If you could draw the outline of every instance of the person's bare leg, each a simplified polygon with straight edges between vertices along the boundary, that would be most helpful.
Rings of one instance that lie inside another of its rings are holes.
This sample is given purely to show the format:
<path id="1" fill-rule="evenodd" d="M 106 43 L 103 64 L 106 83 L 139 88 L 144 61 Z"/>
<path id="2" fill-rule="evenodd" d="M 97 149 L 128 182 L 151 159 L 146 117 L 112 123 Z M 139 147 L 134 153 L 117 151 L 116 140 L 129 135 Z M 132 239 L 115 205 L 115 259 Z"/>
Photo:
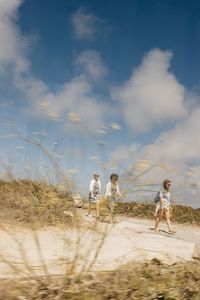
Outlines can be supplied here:
<path id="1" fill-rule="evenodd" d="M 114 210 L 115 206 L 114 205 L 114 201 L 111 200 L 110 205 L 110 209 L 111 223 L 114 224 L 115 222 L 115 215 Z"/>
<path id="2" fill-rule="evenodd" d="M 159 225 L 162 218 L 163 213 L 164 212 L 160 209 L 157 214 L 156 216 L 155 227 L 155 231 L 158 232 L 159 232 Z"/>
<path id="3" fill-rule="evenodd" d="M 113 225 L 116 221 L 114 211 L 111 213 L 111 222 Z"/>
<path id="4" fill-rule="evenodd" d="M 107 200 L 107 205 L 109 220 L 109 222 L 112 222 L 112 203 L 110 197 L 107 197 L 106 202 Z"/>
<path id="5" fill-rule="evenodd" d="M 91 204 L 89 200 L 88 209 L 88 216 L 92 215 L 91 214 Z"/>
<path id="6" fill-rule="evenodd" d="M 109 222 L 112 223 L 113 223 L 114 216 L 113 211 L 114 211 L 113 206 L 113 201 L 111 197 L 109 195 L 106 200 L 107 200 L 107 206 L 109 214 Z"/>
<path id="7" fill-rule="evenodd" d="M 157 215 L 155 223 L 155 231 L 158 232 L 159 232 L 159 227 L 160 219 L 159 215 Z"/>
<path id="8" fill-rule="evenodd" d="M 171 222 L 169 218 L 167 218 L 166 221 L 169 233 L 170 232 L 172 232 L 171 226 Z"/>
<path id="9" fill-rule="evenodd" d="M 156 207 L 154 215 L 155 219 L 157 217 L 159 209 L 158 205 L 156 205 Z"/>
<path id="10" fill-rule="evenodd" d="M 97 202 L 96 205 L 96 217 L 99 218 L 100 217 L 99 208 L 99 202 Z"/>
<path id="11" fill-rule="evenodd" d="M 168 208 L 166 211 L 165 209 L 165 218 L 167 225 L 169 233 L 170 232 L 172 232 L 171 225 L 170 216 L 170 212 Z"/>

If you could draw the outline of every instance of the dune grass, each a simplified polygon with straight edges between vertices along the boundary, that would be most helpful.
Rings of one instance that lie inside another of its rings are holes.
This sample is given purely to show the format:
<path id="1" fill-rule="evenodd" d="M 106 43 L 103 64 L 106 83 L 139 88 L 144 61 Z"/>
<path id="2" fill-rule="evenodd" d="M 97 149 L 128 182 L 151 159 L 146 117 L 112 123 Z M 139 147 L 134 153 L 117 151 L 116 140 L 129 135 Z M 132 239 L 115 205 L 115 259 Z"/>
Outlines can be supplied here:
<path id="1" fill-rule="evenodd" d="M 45 277 L 34 277 L 30 265 L 27 269 L 31 269 L 30 278 L 14 280 L 8 279 L 0 280 L 0 299 L 13 300 L 40 300 L 45 299 L 54 300 L 63 300 L 67 299 L 78 300 L 90 300 L 113 299 L 124 300 L 128 299 L 139 300 L 200 300 L 200 260 L 182 263 L 177 263 L 170 266 L 161 263 L 158 259 L 147 262 L 132 262 L 113 271 L 98 272 L 91 274 L 89 269 L 77 276 L 70 264 L 65 270 L 72 270 L 67 272 L 65 276 L 53 277 L 49 274 Z M 66 223 L 70 225 L 74 222 L 74 218 L 68 215 L 67 218 L 63 211 L 74 212 L 74 203 L 69 191 L 60 191 L 57 186 L 48 183 L 44 181 L 18 180 L 11 181 L 0 181 L 0 201 L 1 215 L 10 220 L 25 223 L 51 224 Z M 124 203 L 118 203 L 116 207 L 116 213 L 128 216 L 153 219 L 154 204 Z M 180 223 L 200 224 L 200 209 L 195 209 L 184 206 L 173 206 L 173 221 Z M 104 238 L 101 240 L 96 252 L 98 257 L 99 251 L 103 245 Z M 80 256 L 79 245 L 76 256 L 73 266 L 75 265 Z M 106 215 L 106 203 L 102 202 L 102 210 Z"/>
<path id="2" fill-rule="evenodd" d="M 81 300 L 91 300 L 112 299 L 125 300 L 129 299 L 140 300 L 200 300 L 200 261 L 185 263 L 178 263 L 171 266 L 166 265 L 157 260 L 153 260 L 149 262 L 139 263 L 133 262 L 113 271 L 101 272 L 94 274 L 86 274 L 81 277 L 74 276 L 70 281 L 66 281 L 63 286 L 63 278 L 53 278 L 50 283 L 40 280 L 39 282 L 32 280 L 31 282 L 23 281 L 6 280 L 0 282 L 0 291 L 1 299 L 14 300 L 25 300 L 56 299 L 62 300 L 66 299 Z"/>
<path id="3" fill-rule="evenodd" d="M 0 212 L 1 220 L 9 220 L 13 222 L 17 222 L 33 224 L 47 224 L 68 223 L 72 222 L 72 216 L 74 213 L 74 203 L 69 191 L 65 190 L 61 192 L 57 186 L 53 185 L 41 180 L 36 181 L 30 180 L 14 180 L 6 181 L 0 180 Z M 70 215 L 69 210 L 71 213 Z"/>
<path id="4" fill-rule="evenodd" d="M 72 198 L 71 193 L 64 185 L 61 190 L 58 186 L 49 183 L 43 180 L 27 180 L 0 180 L 0 214 L 1 220 L 12 220 L 13 222 L 30 223 L 46 224 L 71 223 L 73 218 L 72 215 L 75 215 L 74 202 Z M 154 215 L 155 205 L 152 203 L 122 202 L 116 204 L 116 213 L 119 214 L 131 217 L 137 217 L 141 218 L 154 219 Z M 200 225 L 200 208 L 195 209 L 191 207 L 182 205 L 174 205 L 172 213 L 172 221 L 178 223 L 185 224 L 193 224 Z M 104 199 L 100 203 L 102 215 L 106 216 L 106 203 Z"/>
<path id="5" fill-rule="evenodd" d="M 116 213 L 119 214 L 125 215 L 131 217 L 137 217 L 141 218 L 154 219 L 155 204 L 143 203 L 132 202 L 130 203 L 117 203 L 116 208 Z M 173 205 L 172 210 L 172 221 L 177 223 L 186 224 L 191 224 L 200 225 L 200 208 L 195 209 L 191 207 L 182 205 Z"/>

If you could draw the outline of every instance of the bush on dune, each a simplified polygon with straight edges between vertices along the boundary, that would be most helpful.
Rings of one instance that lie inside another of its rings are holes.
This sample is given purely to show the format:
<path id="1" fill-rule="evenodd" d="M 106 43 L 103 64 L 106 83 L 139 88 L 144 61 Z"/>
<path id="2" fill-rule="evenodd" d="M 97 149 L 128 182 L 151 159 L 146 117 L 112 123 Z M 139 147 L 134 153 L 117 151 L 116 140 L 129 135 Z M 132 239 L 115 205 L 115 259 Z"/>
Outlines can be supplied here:
<path id="1" fill-rule="evenodd" d="M 0 180 L 0 204 L 1 218 L 19 221 L 27 223 L 43 223 L 47 224 L 62 223 L 70 222 L 71 218 L 67 218 L 63 211 L 73 211 L 74 209 L 73 200 L 68 191 L 62 192 L 58 191 L 57 187 L 48 183 L 44 181 L 20 180 L 4 181 Z"/>
<path id="2" fill-rule="evenodd" d="M 116 207 L 116 213 L 125 215 L 131 217 L 138 217 L 150 219 L 154 219 L 154 215 L 153 214 L 155 209 L 155 205 L 154 204 L 142 203 L 130 202 L 132 203 L 118 203 Z M 196 209 L 193 208 L 188 206 L 178 205 L 174 205 L 172 208 L 172 221 L 175 222 L 183 224 L 184 223 L 200 225 L 200 208 Z"/>
<path id="3" fill-rule="evenodd" d="M 127 299 L 142 300 L 140 299 L 147 300 L 195 300 L 200 299 L 200 262 L 177 263 L 171 266 L 162 264 L 159 260 L 155 259 L 149 262 L 140 263 L 132 262 L 116 270 L 109 272 L 104 272 L 99 274 L 96 279 L 96 284 L 93 282 L 89 283 L 85 291 L 85 296 L 82 292 L 83 297 L 79 299 L 94 299 L 95 295 L 97 299 L 118 299 L 123 300 Z M 92 287 L 96 287 L 94 292 Z M 90 293 L 86 291 L 90 289 Z"/>
<path id="4" fill-rule="evenodd" d="M 177 263 L 171 266 L 166 265 L 155 259 L 149 262 L 132 262 L 114 271 L 99 272 L 95 274 L 86 274 L 80 277 L 75 276 L 69 281 L 62 278 L 51 278 L 51 284 L 41 278 L 39 282 L 35 280 L 30 283 L 25 281 L 21 283 L 16 281 L 11 280 L 6 282 L 7 289 L 5 289 L 5 282 L 0 283 L 0 291 L 1 299 L 14 300 L 22 299 L 37 300 L 43 299 L 56 300 L 73 299 L 71 300 L 100 299 L 112 299 L 125 300 L 129 299 L 140 300 L 200 300 L 200 262 Z"/>

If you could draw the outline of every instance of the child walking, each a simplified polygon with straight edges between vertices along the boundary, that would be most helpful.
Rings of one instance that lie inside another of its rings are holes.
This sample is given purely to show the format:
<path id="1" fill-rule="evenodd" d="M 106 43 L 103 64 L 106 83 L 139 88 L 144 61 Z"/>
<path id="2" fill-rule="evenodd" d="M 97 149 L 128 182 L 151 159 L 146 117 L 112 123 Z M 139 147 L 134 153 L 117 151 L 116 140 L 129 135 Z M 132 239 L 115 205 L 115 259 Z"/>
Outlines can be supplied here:
<path id="1" fill-rule="evenodd" d="M 170 192 L 171 182 L 169 179 L 165 179 L 163 182 L 163 188 L 158 193 L 156 197 L 156 208 L 155 213 L 154 215 L 156 219 L 155 226 L 155 231 L 158 232 L 159 232 L 159 224 L 163 216 L 164 216 L 165 220 L 167 224 L 169 234 L 170 233 L 176 233 L 172 230 L 171 225 L 171 219 L 170 221 L 171 215 L 171 196 Z"/>
<path id="2" fill-rule="evenodd" d="M 100 175 L 98 173 L 94 173 L 93 175 L 93 179 L 90 181 L 89 190 L 89 201 L 88 212 L 87 216 L 89 217 L 93 217 L 92 216 L 91 212 L 92 204 L 95 204 L 96 209 L 96 213 L 97 219 L 99 216 L 99 204 L 98 206 L 100 195 L 101 190 L 101 186 Z"/>
<path id="3" fill-rule="evenodd" d="M 119 189 L 118 180 L 119 176 L 116 174 L 114 173 L 110 175 L 110 181 L 107 183 L 106 188 L 105 197 L 107 201 L 108 205 L 108 208 L 110 212 L 111 216 L 111 223 L 115 223 L 116 222 L 115 217 L 115 205 L 117 197 L 117 196 L 121 196 L 120 190 Z"/>

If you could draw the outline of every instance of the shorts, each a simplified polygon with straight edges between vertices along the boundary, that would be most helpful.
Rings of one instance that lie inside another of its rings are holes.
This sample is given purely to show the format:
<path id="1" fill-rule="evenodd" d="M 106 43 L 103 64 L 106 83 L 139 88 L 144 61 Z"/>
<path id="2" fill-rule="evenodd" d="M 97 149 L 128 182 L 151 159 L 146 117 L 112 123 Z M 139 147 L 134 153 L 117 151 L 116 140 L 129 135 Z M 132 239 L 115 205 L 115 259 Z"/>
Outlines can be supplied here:
<path id="1" fill-rule="evenodd" d="M 91 192 L 89 195 L 89 202 L 94 203 L 100 202 L 99 201 L 99 194 L 98 194 L 93 197 L 91 197 Z"/>
<path id="2" fill-rule="evenodd" d="M 170 204 L 166 199 L 165 202 L 164 200 L 162 204 L 160 201 L 158 202 L 156 208 L 160 210 L 161 208 L 161 210 L 164 209 L 168 210 L 170 208 Z"/>

